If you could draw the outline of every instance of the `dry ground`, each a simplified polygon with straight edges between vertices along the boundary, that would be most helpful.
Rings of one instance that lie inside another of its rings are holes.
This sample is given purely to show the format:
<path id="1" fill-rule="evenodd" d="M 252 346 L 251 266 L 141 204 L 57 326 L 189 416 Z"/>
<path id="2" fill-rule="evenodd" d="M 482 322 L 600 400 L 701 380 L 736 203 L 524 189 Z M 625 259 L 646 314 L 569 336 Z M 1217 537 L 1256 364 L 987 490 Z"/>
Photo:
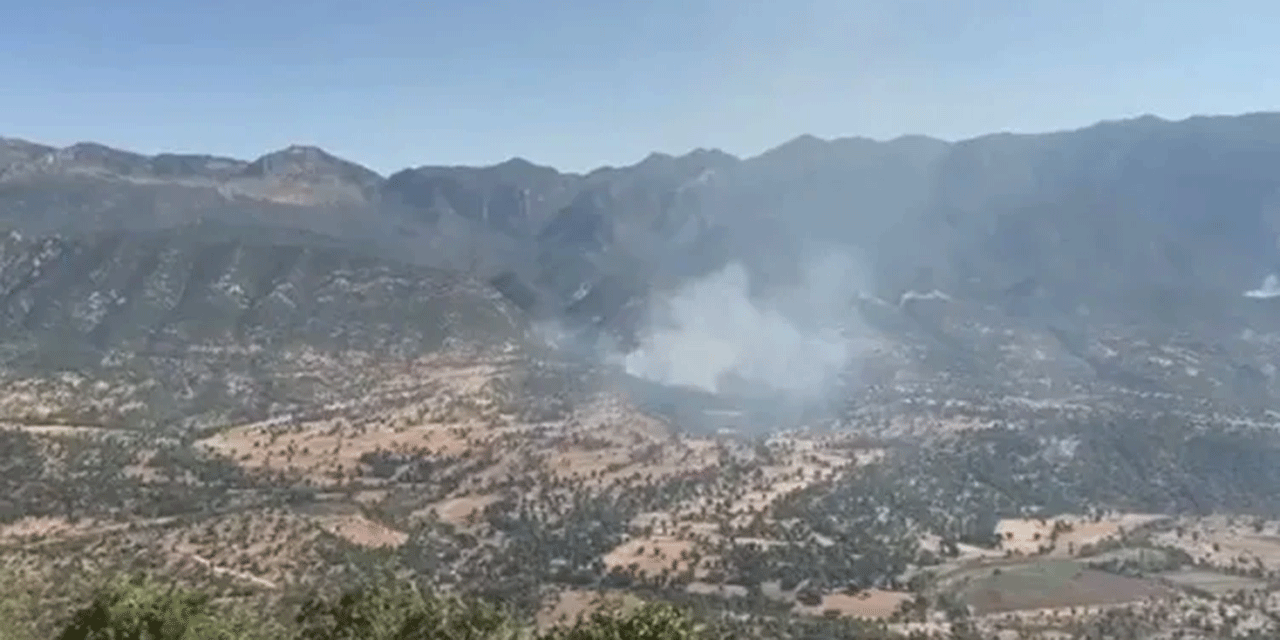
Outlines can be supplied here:
<path id="1" fill-rule="evenodd" d="M 371 548 L 393 548 L 404 544 L 408 538 L 407 534 L 358 514 L 324 516 L 315 518 L 316 522 L 326 531 L 356 545 Z"/>
<path id="2" fill-rule="evenodd" d="M 1191 555 L 1193 559 L 1213 567 L 1247 570 L 1257 567 L 1269 572 L 1280 572 L 1280 521 L 1261 521 L 1250 518 L 1218 515 L 1204 518 L 1179 518 L 1154 536 L 1152 542 L 1181 549 Z"/>
<path id="3" fill-rule="evenodd" d="M 102 522 L 91 519 L 80 519 L 74 522 L 62 517 L 25 517 L 11 523 L 0 525 L 0 544 L 13 545 L 27 544 L 48 539 L 60 539 L 126 528 L 128 525 L 120 523 Z"/>
<path id="4" fill-rule="evenodd" d="M 1096 520 L 1082 516 L 1059 515 L 1048 519 L 1004 519 L 997 524 L 996 533 L 1001 541 L 1001 550 L 1020 555 L 1038 555 L 1043 551 L 1054 557 L 1067 557 L 1077 555 L 1086 546 L 1121 537 L 1137 528 L 1164 520 L 1167 516 L 1156 514 L 1119 514 Z M 1055 526 L 1059 532 L 1054 535 Z"/>
<path id="5" fill-rule="evenodd" d="M 616 607 L 624 611 L 631 610 L 644 603 L 634 596 L 617 592 L 574 589 L 564 589 L 556 591 L 547 598 L 536 617 L 536 623 L 539 629 L 545 630 L 556 626 L 573 624 L 580 616 L 589 616 L 592 612 L 605 607 Z"/>
<path id="6" fill-rule="evenodd" d="M 1154 581 L 1118 575 L 1086 568 L 1070 560 L 1044 559 L 1017 563 L 1003 563 L 999 566 L 977 568 L 948 577 L 949 586 L 962 600 L 981 614 L 1026 610 L 1105 606 L 1127 603 L 1171 595 L 1171 590 Z"/>
<path id="7" fill-rule="evenodd" d="M 651 576 L 660 574 L 665 570 L 673 574 L 690 569 L 689 555 L 695 551 L 695 545 L 692 541 L 679 539 L 669 536 L 654 536 L 634 539 L 623 543 L 604 556 L 603 561 L 608 569 L 627 569 L 635 565 L 636 571 Z"/>
<path id="8" fill-rule="evenodd" d="M 1188 569 L 1159 574 L 1159 578 L 1178 586 L 1190 587 L 1216 595 L 1224 595 L 1237 591 L 1253 591 L 1266 589 L 1269 584 L 1263 581 L 1239 576 L 1228 575 L 1221 573 Z"/>
<path id="9" fill-rule="evenodd" d="M 842 617 L 876 619 L 887 619 L 905 602 L 915 597 L 909 592 L 869 589 L 854 595 L 839 593 L 825 595 L 822 602 L 816 606 L 808 606 L 796 603 L 795 612 L 811 615 L 824 615 L 825 611 L 834 610 Z"/>

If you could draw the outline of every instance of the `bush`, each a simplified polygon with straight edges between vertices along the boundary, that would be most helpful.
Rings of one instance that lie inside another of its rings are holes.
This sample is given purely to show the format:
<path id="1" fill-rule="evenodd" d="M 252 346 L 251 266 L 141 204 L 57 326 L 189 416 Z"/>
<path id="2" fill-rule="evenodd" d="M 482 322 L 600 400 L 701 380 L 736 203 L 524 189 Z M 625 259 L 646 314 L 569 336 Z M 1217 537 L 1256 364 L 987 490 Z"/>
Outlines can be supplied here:
<path id="1" fill-rule="evenodd" d="M 73 615 L 58 640 L 261 640 L 285 636 L 300 640 L 695 640 L 707 635 L 689 614 L 667 603 L 649 603 L 626 613 L 619 607 L 606 608 L 579 619 L 575 624 L 536 635 L 501 609 L 482 601 L 424 594 L 407 582 L 381 579 L 331 598 L 316 596 L 302 604 L 293 633 L 283 634 L 277 627 L 212 608 L 208 594 L 199 591 L 164 585 L 143 577 L 117 580 L 97 592 L 89 605 Z"/>
<path id="2" fill-rule="evenodd" d="M 209 597 L 203 593 L 174 586 L 165 587 L 142 576 L 124 580 L 118 580 L 99 590 L 89 605 L 74 614 L 70 622 L 59 636 L 59 640 L 237 640 L 248 637 L 247 629 L 220 618 L 209 606 Z"/>
<path id="3" fill-rule="evenodd" d="M 554 630 L 543 636 L 540 640 L 691 640 L 703 637 L 704 632 L 687 613 L 667 603 L 648 603 L 626 614 L 615 608 L 605 608 L 581 619 L 574 626 Z"/>
<path id="4" fill-rule="evenodd" d="M 502 640 L 519 638 L 519 627 L 501 610 L 482 602 L 423 595 L 411 585 L 402 583 L 387 583 L 363 587 L 343 594 L 334 601 L 313 599 L 305 604 L 297 619 L 301 629 L 298 637 L 303 640 L 429 640 L 433 639 Z"/>

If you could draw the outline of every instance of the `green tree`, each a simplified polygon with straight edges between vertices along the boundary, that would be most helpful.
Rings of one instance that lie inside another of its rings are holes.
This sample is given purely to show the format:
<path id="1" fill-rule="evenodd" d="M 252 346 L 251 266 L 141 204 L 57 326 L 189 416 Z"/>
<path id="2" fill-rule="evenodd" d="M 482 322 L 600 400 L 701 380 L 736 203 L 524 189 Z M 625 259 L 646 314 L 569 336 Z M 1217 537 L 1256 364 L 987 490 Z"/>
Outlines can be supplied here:
<path id="1" fill-rule="evenodd" d="M 604 608 L 578 620 L 573 626 L 552 630 L 539 640 L 693 640 L 705 637 L 705 631 L 690 615 L 668 603 L 649 603 L 625 613 L 616 608 Z"/>
<path id="2" fill-rule="evenodd" d="M 301 640 L 513 640 L 520 637 L 520 628 L 500 609 L 479 601 L 468 601 L 422 594 L 409 583 L 383 582 L 361 587 L 343 594 L 335 599 L 315 598 L 305 603 L 298 619 Z"/>
<path id="3" fill-rule="evenodd" d="M 209 605 L 209 595 L 175 586 L 164 586 L 142 576 L 132 578 L 117 580 L 99 590 L 89 605 L 75 614 L 59 636 L 59 640 L 240 640 L 248 637 L 246 629 L 216 615 Z"/>

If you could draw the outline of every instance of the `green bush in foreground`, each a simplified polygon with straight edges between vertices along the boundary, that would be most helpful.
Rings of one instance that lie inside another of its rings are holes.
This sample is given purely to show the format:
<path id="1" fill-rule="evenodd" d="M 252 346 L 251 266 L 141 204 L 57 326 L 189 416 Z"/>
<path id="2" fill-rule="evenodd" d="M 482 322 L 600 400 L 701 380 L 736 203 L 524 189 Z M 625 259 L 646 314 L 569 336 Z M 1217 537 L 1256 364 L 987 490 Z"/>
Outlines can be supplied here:
<path id="1" fill-rule="evenodd" d="M 236 640 L 249 637 L 248 629 L 240 628 L 210 608 L 208 596 L 201 592 L 173 586 L 163 586 L 143 577 L 117 581 L 98 591 L 89 605 L 74 614 L 70 622 L 59 636 L 59 640 Z"/>
<path id="2" fill-rule="evenodd" d="M 702 638 L 704 634 L 700 627 L 684 612 L 667 603 L 648 603 L 629 613 L 623 613 L 615 609 L 602 610 L 583 618 L 570 628 L 555 629 L 543 636 L 542 640 L 667 640 Z"/>
<path id="3" fill-rule="evenodd" d="M 334 600 L 314 599 L 306 603 L 297 619 L 300 627 L 298 640 L 415 640 L 440 639 L 475 640 L 514 640 L 522 637 L 522 629 L 500 610 L 483 602 L 467 602 L 457 599 L 423 595 L 409 584 L 396 583 L 367 587 L 347 592 Z"/>
<path id="4" fill-rule="evenodd" d="M 297 640 L 698 640 L 705 635 L 688 614 L 666 603 L 650 603 L 629 612 L 609 608 L 582 618 L 573 625 L 539 635 L 514 620 L 501 609 L 484 602 L 424 594 L 407 583 L 389 582 L 355 589 L 333 598 L 316 597 L 306 602 L 296 617 L 296 628 L 283 636 Z M 141 577 L 115 581 L 97 592 L 89 605 L 74 613 L 58 640 L 265 640 L 283 635 L 211 606 L 209 595 L 199 591 L 164 585 Z"/>

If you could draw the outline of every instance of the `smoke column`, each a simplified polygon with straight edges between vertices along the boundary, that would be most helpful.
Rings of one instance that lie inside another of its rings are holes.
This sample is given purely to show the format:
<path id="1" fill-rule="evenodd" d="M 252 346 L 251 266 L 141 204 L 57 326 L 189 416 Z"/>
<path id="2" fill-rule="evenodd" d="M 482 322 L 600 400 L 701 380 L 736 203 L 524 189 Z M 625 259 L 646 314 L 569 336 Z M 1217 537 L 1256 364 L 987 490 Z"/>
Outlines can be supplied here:
<path id="1" fill-rule="evenodd" d="M 1245 297 L 1261 299 L 1268 299 L 1280 297 L 1280 278 L 1273 274 L 1266 276 L 1261 287 L 1244 292 Z"/>
<path id="2" fill-rule="evenodd" d="M 735 380 L 800 397 L 816 398 L 826 392 L 858 350 L 860 327 L 850 322 L 855 315 L 850 303 L 863 287 L 862 271 L 846 252 L 826 251 L 805 257 L 799 283 L 753 299 L 747 269 L 735 262 L 707 277 L 684 286 L 654 306 L 649 332 L 642 336 L 640 347 L 626 356 L 625 365 L 629 374 L 668 384 L 693 387 L 712 392 L 723 392 L 726 384 Z"/>

